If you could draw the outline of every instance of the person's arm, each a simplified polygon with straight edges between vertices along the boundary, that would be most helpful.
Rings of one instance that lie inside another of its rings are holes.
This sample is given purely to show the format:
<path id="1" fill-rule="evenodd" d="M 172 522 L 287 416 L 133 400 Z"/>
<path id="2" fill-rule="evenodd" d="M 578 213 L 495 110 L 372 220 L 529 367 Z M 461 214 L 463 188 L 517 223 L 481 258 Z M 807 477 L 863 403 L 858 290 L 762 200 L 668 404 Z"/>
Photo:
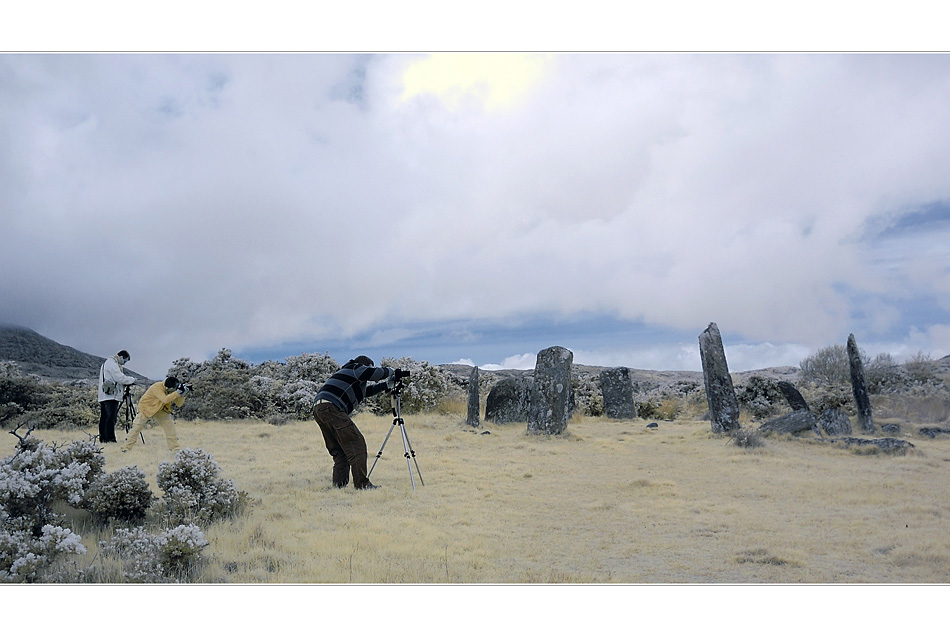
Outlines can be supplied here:
<path id="1" fill-rule="evenodd" d="M 360 366 L 355 370 L 356 374 L 360 381 L 364 382 L 385 380 L 394 374 L 394 369 L 387 367 L 376 367 Z"/>
<path id="2" fill-rule="evenodd" d="M 365 396 L 367 399 L 382 392 L 386 390 L 388 386 L 386 382 L 381 382 L 371 385 L 367 385 Z"/>
<path id="3" fill-rule="evenodd" d="M 166 394 L 160 397 L 161 402 L 165 405 L 170 405 L 173 403 L 180 406 L 184 403 L 184 398 L 177 390 Z"/>

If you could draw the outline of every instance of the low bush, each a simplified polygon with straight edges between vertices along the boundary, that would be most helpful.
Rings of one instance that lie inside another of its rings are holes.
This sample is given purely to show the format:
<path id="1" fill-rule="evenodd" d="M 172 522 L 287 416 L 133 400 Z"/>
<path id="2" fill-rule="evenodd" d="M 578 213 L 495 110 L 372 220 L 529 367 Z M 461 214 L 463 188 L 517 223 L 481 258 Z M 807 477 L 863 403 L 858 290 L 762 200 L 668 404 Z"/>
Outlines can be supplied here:
<path id="1" fill-rule="evenodd" d="M 765 445 L 761 432 L 757 429 L 745 427 L 741 427 L 735 430 L 730 434 L 730 438 L 733 444 L 742 448 L 757 448 Z"/>
<path id="2" fill-rule="evenodd" d="M 778 382 L 774 379 L 758 376 L 752 376 L 745 385 L 741 385 L 736 388 L 736 397 L 740 408 L 745 409 L 754 419 L 761 420 L 766 418 L 776 412 L 777 408 L 785 402 L 784 396 L 778 386 Z"/>
<path id="3" fill-rule="evenodd" d="M 419 362 L 407 357 L 397 359 L 384 358 L 380 364 L 382 366 L 401 369 L 410 371 L 410 376 L 401 394 L 402 414 L 408 414 L 437 409 L 450 393 L 452 389 L 461 394 L 460 390 L 451 382 L 446 372 L 423 361 Z M 391 414 L 391 396 L 384 392 L 365 401 L 366 409 L 377 415 Z"/>
<path id="4" fill-rule="evenodd" d="M 130 583 L 167 583 L 193 580 L 198 568 L 203 549 L 209 545 L 200 528 L 193 524 L 178 526 L 168 531 L 158 534 L 149 533 L 143 526 L 130 529 L 118 529 L 109 541 L 100 542 L 100 548 L 105 556 L 115 557 L 122 561 L 122 578 Z"/>
<path id="5" fill-rule="evenodd" d="M 91 513 L 98 522 L 103 523 L 115 522 L 137 524 L 143 521 L 154 499 L 154 495 L 149 487 L 144 473 L 135 466 L 121 468 L 109 474 L 102 476 L 90 486 L 82 506 Z"/>
<path id="6" fill-rule="evenodd" d="M 31 525 L 23 519 L 11 519 L 0 510 L 0 582 L 77 582 L 81 576 L 81 568 L 69 557 L 73 555 L 82 555 L 87 552 L 79 536 L 70 529 L 57 525 L 45 524 L 39 529 L 39 533 L 34 533 Z"/>
<path id="7" fill-rule="evenodd" d="M 186 448 L 179 451 L 173 462 L 163 462 L 159 465 L 157 477 L 158 485 L 164 494 L 161 504 L 161 512 L 173 524 L 182 524 L 196 522 L 209 522 L 236 515 L 245 509 L 248 499 L 247 493 L 236 489 L 232 481 L 221 478 L 221 470 L 211 455 L 199 449 Z"/>
<path id="8" fill-rule="evenodd" d="M 78 568 L 67 556 L 86 553 L 78 535 L 64 525 L 63 515 L 54 511 L 54 505 L 61 502 L 74 506 L 80 505 L 90 478 L 101 471 L 102 463 L 88 458 L 91 448 L 90 443 L 78 442 L 59 450 L 29 436 L 32 429 L 22 436 L 13 431 L 19 440 L 15 454 L 0 462 L 0 581 L 21 582 L 52 581 L 74 581 L 78 576 Z"/>
<path id="9" fill-rule="evenodd" d="M 102 449 L 91 440 L 77 441 L 60 448 L 31 437 L 32 428 L 23 435 L 13 432 L 19 440 L 15 454 L 0 462 L 0 582 L 77 582 L 102 580 L 102 563 L 82 569 L 72 557 L 86 553 L 80 537 L 64 524 L 69 508 L 59 504 L 86 509 L 98 523 L 142 523 L 146 518 L 154 499 L 142 471 L 133 466 L 105 474 Z M 184 449 L 173 462 L 159 465 L 158 480 L 166 495 L 158 516 L 176 527 L 153 534 L 141 527 L 116 529 L 110 542 L 100 542 L 103 555 L 117 557 L 122 563 L 122 579 L 132 582 L 169 582 L 194 580 L 202 551 L 208 544 L 196 521 L 213 521 L 237 514 L 248 504 L 247 493 L 236 490 L 232 481 L 220 478 L 220 469 L 211 456 L 200 450 Z"/>
<path id="10" fill-rule="evenodd" d="M 61 383 L 43 382 L 32 376 L 18 375 L 17 368 L 7 366 L 0 370 L 0 423 L 13 428 L 27 425 L 37 429 L 57 428 L 66 429 L 84 429 L 98 423 L 99 410 L 95 388 L 88 386 L 66 385 Z"/>
<path id="11" fill-rule="evenodd" d="M 72 445 L 67 449 L 59 451 L 34 438 L 29 438 L 28 431 L 18 445 L 16 454 L 0 463 L 0 515 L 5 521 L 18 520 L 17 524 L 38 537 L 46 525 L 59 523 L 62 516 L 54 511 L 53 506 L 56 502 L 64 502 L 79 507 L 89 482 L 89 476 L 95 474 L 95 469 L 85 462 L 75 459 L 71 455 Z"/>
<path id="12" fill-rule="evenodd" d="M 177 359 L 167 373 L 193 385 L 195 389 L 178 410 L 179 417 L 186 419 L 233 420 L 252 418 L 266 420 L 270 417 L 282 415 L 300 419 L 311 418 L 310 411 L 317 392 L 324 381 L 340 367 L 329 355 L 310 354 L 288 357 L 285 363 L 269 361 L 256 366 L 233 357 L 231 351 L 225 348 L 220 350 L 212 360 L 196 364 L 187 358 Z"/>

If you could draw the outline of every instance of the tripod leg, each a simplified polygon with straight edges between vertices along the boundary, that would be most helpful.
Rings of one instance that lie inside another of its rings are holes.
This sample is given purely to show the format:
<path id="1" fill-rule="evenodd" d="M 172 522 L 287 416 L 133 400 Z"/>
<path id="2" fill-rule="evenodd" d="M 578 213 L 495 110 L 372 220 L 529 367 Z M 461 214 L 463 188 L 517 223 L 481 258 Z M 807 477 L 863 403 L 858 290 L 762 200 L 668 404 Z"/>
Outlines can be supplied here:
<path id="1" fill-rule="evenodd" d="M 416 471 L 420 478 L 420 483 L 425 486 L 416 458 L 414 450 L 409 439 L 408 434 L 403 423 L 402 429 L 402 433 L 404 440 L 404 448 L 406 451 L 407 462 L 408 464 L 408 459 L 411 455 L 412 461 L 416 466 Z M 411 467 L 410 468 L 410 475 L 412 474 Z"/>
<path id="2" fill-rule="evenodd" d="M 404 422 L 400 419 L 399 420 L 400 430 L 404 448 L 404 456 L 407 460 L 407 465 L 409 472 L 412 488 L 415 489 L 415 484 L 412 469 L 412 465 L 410 461 L 410 456 L 408 443 L 408 439 L 406 434 Z"/>
<path id="3" fill-rule="evenodd" d="M 383 452 L 383 450 L 391 435 L 398 421 L 394 420 L 382 444 L 378 453 L 377 453 L 371 468 L 370 469 L 367 474 L 367 478 L 369 478 L 371 474 Z"/>

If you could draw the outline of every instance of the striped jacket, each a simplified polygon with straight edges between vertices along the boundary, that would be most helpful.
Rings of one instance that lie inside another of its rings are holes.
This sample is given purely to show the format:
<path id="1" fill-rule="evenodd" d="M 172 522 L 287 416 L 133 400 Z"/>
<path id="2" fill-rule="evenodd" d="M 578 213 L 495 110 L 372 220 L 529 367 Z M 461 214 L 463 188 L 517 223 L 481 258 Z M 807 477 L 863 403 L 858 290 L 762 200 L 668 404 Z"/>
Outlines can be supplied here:
<path id="1" fill-rule="evenodd" d="M 394 374 L 394 369 L 387 367 L 375 367 L 365 366 L 354 363 L 348 363 L 329 378 L 321 388 L 315 397 L 315 401 L 325 400 L 331 403 L 349 415 L 362 400 L 384 391 L 387 387 L 386 381 L 367 386 L 369 381 L 384 381 L 388 379 Z"/>

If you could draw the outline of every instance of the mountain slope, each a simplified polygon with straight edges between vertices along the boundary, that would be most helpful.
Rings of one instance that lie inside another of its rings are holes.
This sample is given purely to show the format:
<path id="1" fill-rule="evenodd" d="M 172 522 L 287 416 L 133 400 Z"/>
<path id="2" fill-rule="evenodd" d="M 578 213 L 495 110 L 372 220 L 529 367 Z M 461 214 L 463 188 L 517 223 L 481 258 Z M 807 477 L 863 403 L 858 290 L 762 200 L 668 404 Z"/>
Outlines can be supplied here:
<path id="1" fill-rule="evenodd" d="M 15 361 L 24 373 L 37 375 L 44 379 L 60 381 L 77 380 L 97 380 L 100 367 L 105 358 L 85 353 L 47 338 L 28 328 L 10 325 L 0 325 L 0 361 Z M 127 369 L 128 373 L 141 379 L 146 378 Z"/>

